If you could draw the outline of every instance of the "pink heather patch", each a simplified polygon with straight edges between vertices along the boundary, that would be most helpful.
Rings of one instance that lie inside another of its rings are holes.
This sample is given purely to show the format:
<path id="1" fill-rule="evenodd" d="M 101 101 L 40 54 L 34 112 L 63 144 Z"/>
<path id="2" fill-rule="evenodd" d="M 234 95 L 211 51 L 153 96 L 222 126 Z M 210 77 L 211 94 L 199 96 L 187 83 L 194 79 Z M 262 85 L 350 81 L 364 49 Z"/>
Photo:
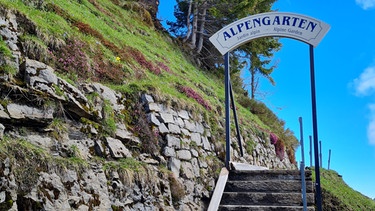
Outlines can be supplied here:
<path id="1" fill-rule="evenodd" d="M 275 147 L 275 152 L 277 157 L 281 160 L 283 160 L 285 156 L 285 148 L 284 144 L 281 140 L 279 141 L 278 137 L 274 133 L 270 133 L 270 139 L 271 145 L 272 143 Z"/>
<path id="2" fill-rule="evenodd" d="M 145 56 L 138 50 L 134 49 L 136 50 L 132 50 L 131 53 L 134 59 L 143 67 L 147 69 L 152 72 L 152 73 L 156 75 L 160 75 L 161 73 L 161 69 L 157 66 L 151 62 L 147 60 Z"/>
<path id="3" fill-rule="evenodd" d="M 178 86 L 179 91 L 186 94 L 186 96 L 187 96 L 194 99 L 200 104 L 206 108 L 207 110 L 211 110 L 211 108 L 210 106 L 199 94 L 189 87 L 183 86 Z"/>
<path id="4" fill-rule="evenodd" d="M 270 140 L 271 144 L 276 144 L 278 140 L 278 138 L 274 133 L 270 133 Z"/>
<path id="5" fill-rule="evenodd" d="M 169 73 L 172 73 L 171 69 L 166 65 L 162 62 L 158 62 L 157 65 L 162 69 Z"/>
<path id="6" fill-rule="evenodd" d="M 275 149 L 276 155 L 280 160 L 283 160 L 285 156 L 285 147 L 282 141 L 278 141 L 275 145 Z"/>

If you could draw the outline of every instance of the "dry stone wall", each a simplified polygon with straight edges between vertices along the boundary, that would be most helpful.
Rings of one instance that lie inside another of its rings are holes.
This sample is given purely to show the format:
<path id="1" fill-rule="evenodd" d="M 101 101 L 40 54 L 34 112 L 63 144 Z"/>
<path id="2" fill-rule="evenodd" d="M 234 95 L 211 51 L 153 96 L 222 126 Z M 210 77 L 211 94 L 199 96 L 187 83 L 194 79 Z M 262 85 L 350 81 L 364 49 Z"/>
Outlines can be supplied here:
<path id="1" fill-rule="evenodd" d="M 126 96 L 99 83 L 91 83 L 71 84 L 56 75 L 55 70 L 47 64 L 27 58 L 18 46 L 22 46 L 18 39 L 19 33 L 17 22 L 17 16 L 10 11 L 2 10 L 0 14 L 0 33 L 14 56 L 11 58 L 0 56 L 0 65 L 8 64 L 14 66 L 18 73 L 14 75 L 4 73 L 0 73 L 0 210 L 205 210 L 215 185 L 219 170 L 224 164 L 220 155 L 223 151 L 223 141 L 213 139 L 215 135 L 208 122 L 199 114 L 187 110 L 175 108 L 157 100 L 153 93 L 142 94 L 140 101 L 147 116 L 147 127 L 156 132 L 158 140 L 158 151 L 154 153 L 144 153 L 138 149 L 147 142 L 132 132 L 126 122 L 116 118 L 114 131 L 105 133 L 103 123 L 110 118 L 105 108 L 109 106 L 114 116 L 119 116 L 126 111 Z M 295 164 L 291 164 L 287 158 L 281 161 L 275 154 L 274 146 L 270 144 L 268 138 L 261 138 L 244 129 L 243 136 L 252 136 L 254 147 L 249 155 L 246 151 L 244 157 L 239 156 L 238 149 L 233 143 L 231 151 L 233 160 L 274 169 L 291 169 L 296 168 Z M 237 142 L 234 136 L 231 143 Z"/>
<path id="2" fill-rule="evenodd" d="M 155 101 L 151 95 L 145 94 L 142 97 L 142 101 L 145 106 L 149 121 L 153 126 L 157 128 L 162 137 L 165 142 L 163 146 L 163 155 L 168 158 L 169 166 L 172 171 L 178 176 L 181 166 L 181 162 L 186 161 L 195 162 L 194 158 L 199 156 L 204 158 L 208 156 L 217 156 L 224 147 L 224 140 L 219 143 L 214 143 L 212 137 L 212 132 L 209 125 L 200 114 L 193 114 L 189 111 L 185 110 L 180 110 L 169 107 Z M 275 152 L 275 148 L 268 139 L 269 135 L 265 133 L 265 137 L 259 137 L 253 134 L 244 134 L 249 132 L 245 129 L 242 133 L 242 137 L 246 136 L 250 136 L 254 146 L 252 151 L 249 155 L 245 149 L 243 158 L 240 155 L 236 137 L 231 137 L 231 156 L 233 161 L 247 163 L 252 165 L 261 166 L 271 169 L 296 169 L 295 164 L 292 164 L 287 157 L 280 161 Z M 242 146 L 247 145 L 242 138 Z M 218 147 L 217 145 L 223 145 Z"/>

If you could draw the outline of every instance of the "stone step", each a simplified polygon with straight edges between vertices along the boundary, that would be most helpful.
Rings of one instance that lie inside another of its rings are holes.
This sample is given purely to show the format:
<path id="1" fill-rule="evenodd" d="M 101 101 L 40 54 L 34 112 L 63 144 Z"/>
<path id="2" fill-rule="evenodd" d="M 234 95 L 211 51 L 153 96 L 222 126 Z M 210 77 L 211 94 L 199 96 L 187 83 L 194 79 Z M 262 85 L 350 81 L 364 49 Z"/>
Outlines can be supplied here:
<path id="1" fill-rule="evenodd" d="M 224 192 L 221 201 L 220 205 L 260 205 L 283 206 L 300 206 L 303 204 L 302 199 L 302 193 L 272 193 L 250 192 Z M 314 206 L 314 196 L 313 192 L 306 195 L 307 199 L 307 206 Z"/>
<path id="2" fill-rule="evenodd" d="M 273 192 L 277 193 L 296 192 L 301 192 L 302 188 L 302 185 L 300 180 L 257 180 L 255 181 L 228 181 L 224 190 L 224 192 Z M 306 181 L 306 192 L 308 193 L 312 193 L 314 192 L 313 183 L 312 181 L 308 181 L 307 183 Z"/>
<path id="3" fill-rule="evenodd" d="M 266 180 L 301 180 L 300 170 L 255 170 L 257 171 L 249 170 L 236 171 L 231 171 L 228 178 L 229 181 L 245 181 Z M 305 177 L 306 181 L 311 181 L 312 179 L 310 170 L 306 170 L 305 173 Z"/>
<path id="4" fill-rule="evenodd" d="M 221 211 L 301 211 L 303 210 L 303 206 L 262 206 L 242 205 L 220 205 L 218 210 Z M 307 206 L 307 211 L 315 211 L 315 208 L 312 206 L 308 207 Z"/>

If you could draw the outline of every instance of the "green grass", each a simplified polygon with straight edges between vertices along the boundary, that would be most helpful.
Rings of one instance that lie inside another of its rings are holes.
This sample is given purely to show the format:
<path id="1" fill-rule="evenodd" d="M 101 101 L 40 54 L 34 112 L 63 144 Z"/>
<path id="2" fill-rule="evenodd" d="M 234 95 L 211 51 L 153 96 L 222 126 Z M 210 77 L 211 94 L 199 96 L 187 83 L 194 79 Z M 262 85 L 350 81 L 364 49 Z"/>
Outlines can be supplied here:
<path id="1" fill-rule="evenodd" d="M 9 48 L 1 36 L 0 39 L 0 55 L 7 57 L 11 57 L 12 56 L 11 52 Z"/>
<path id="2" fill-rule="evenodd" d="M 21 35 L 22 42 L 26 44 L 25 49 L 30 49 L 30 55 L 37 55 L 33 58 L 45 62 L 56 69 L 57 74 L 72 83 L 79 81 L 98 81 L 122 93 L 143 92 L 158 93 L 160 100 L 180 106 L 179 108 L 193 111 L 198 114 L 204 114 L 210 122 L 212 128 L 217 128 L 218 121 L 224 121 L 224 92 L 223 79 L 219 77 L 222 73 L 214 72 L 219 70 L 202 71 L 190 62 L 191 58 L 187 57 L 181 50 L 178 44 L 167 35 L 150 26 L 147 13 L 136 2 L 124 1 L 96 0 L 66 0 L 62 1 L 44 0 L 42 5 L 38 8 L 34 5 L 27 5 L 21 0 L 0 0 L 0 5 L 10 9 L 16 9 L 25 17 L 19 27 L 30 26 L 30 30 Z M 241 130 L 251 130 L 256 133 L 260 131 L 272 131 L 270 127 L 249 111 L 249 108 L 245 108 L 236 103 Z M 213 109 L 209 110 L 195 99 L 179 91 L 178 86 L 189 87 L 207 103 Z M 66 53 L 77 54 L 82 51 L 84 55 L 73 61 L 68 68 L 64 68 L 59 62 Z M 88 69 L 83 71 L 74 71 L 71 67 L 77 66 L 74 62 L 87 65 Z M 69 44 L 82 44 L 82 47 L 68 48 L 77 52 L 70 52 L 63 48 Z M 225 137 L 220 133 L 213 133 L 215 140 L 223 141 Z M 85 71 L 89 74 L 85 77 L 80 74 Z M 36 45 L 40 50 L 33 50 Z M 156 73 L 153 67 L 161 73 Z M 235 94 L 236 98 L 243 97 Z M 132 86 L 139 87 L 134 90 Z M 121 60 L 116 60 L 117 56 Z M 50 53 L 54 54 L 51 58 Z M 114 2 L 118 2 L 117 6 Z"/>
<path id="3" fill-rule="evenodd" d="M 332 170 L 320 169 L 321 186 L 322 192 L 323 210 L 351 210 L 356 211 L 371 210 L 375 210 L 375 201 L 365 196 L 359 192 L 354 190 L 344 182 L 343 177 L 336 172 Z M 313 171 L 313 178 L 315 181 L 315 174 Z"/>
<path id="4" fill-rule="evenodd" d="M 123 169 L 131 170 L 137 172 L 142 171 L 144 170 L 143 166 L 145 165 L 139 161 L 138 161 L 133 158 L 124 158 L 115 162 L 111 161 L 105 163 L 103 167 L 105 171 L 106 170 L 113 170 L 117 171 Z"/>
<path id="5" fill-rule="evenodd" d="M 11 51 L 5 42 L 2 38 L 1 36 L 0 39 L 0 57 L 11 59 L 12 58 L 12 54 Z M 11 65 L 6 63 L 2 63 L 1 65 L 0 63 L 0 73 L 5 73 L 11 75 L 15 75 L 17 71 L 16 67 L 15 67 Z M 2 58 L 1 60 L 3 60 Z"/>

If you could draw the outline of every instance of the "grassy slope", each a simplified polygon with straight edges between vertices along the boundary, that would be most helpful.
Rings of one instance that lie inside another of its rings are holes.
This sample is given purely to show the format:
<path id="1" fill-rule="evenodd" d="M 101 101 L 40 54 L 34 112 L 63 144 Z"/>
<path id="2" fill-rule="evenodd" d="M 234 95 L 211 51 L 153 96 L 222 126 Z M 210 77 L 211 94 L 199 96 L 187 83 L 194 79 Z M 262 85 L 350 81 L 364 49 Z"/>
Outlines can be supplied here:
<path id="1" fill-rule="evenodd" d="M 17 10 L 34 24 L 36 29 L 30 29 L 21 35 L 22 41 L 28 50 L 27 54 L 34 59 L 42 61 L 56 68 L 60 76 L 71 79 L 70 81 L 99 81 L 121 92 L 130 92 L 135 89 L 157 93 L 167 104 L 177 100 L 179 106 L 204 114 L 211 123 L 224 120 L 224 92 L 223 81 L 212 71 L 202 71 L 189 62 L 177 45 L 169 36 L 154 29 L 148 13 L 144 11 L 134 3 L 122 0 L 71 0 L 59 1 L 45 0 L 42 5 L 37 6 L 32 3 L 26 5 L 20 0 L 0 0 L 0 4 L 5 7 Z M 256 132 L 263 129 L 270 130 L 258 118 L 246 109 L 238 106 L 239 119 L 241 126 Z M 180 86 L 192 89 L 192 96 L 188 96 L 180 91 Z M 86 67 L 90 70 L 71 70 L 78 65 Z M 81 55 L 82 52 L 83 56 L 68 61 L 65 57 Z M 120 78 L 120 82 L 113 83 L 105 78 L 114 79 Z M 68 62 L 67 66 L 62 64 L 61 59 Z M 88 75 L 82 76 L 82 71 L 86 71 Z M 31 25 L 27 22 L 19 25 Z M 221 141 L 224 137 L 218 137 Z"/>
<path id="2" fill-rule="evenodd" d="M 321 169 L 321 183 L 323 203 L 323 210 L 330 210 L 335 211 L 333 210 L 342 211 L 342 210 L 349 211 L 371 211 L 375 210 L 375 201 L 354 190 L 345 183 L 341 175 L 336 172 L 332 170 Z M 315 175 L 315 173 L 312 174 Z"/>

